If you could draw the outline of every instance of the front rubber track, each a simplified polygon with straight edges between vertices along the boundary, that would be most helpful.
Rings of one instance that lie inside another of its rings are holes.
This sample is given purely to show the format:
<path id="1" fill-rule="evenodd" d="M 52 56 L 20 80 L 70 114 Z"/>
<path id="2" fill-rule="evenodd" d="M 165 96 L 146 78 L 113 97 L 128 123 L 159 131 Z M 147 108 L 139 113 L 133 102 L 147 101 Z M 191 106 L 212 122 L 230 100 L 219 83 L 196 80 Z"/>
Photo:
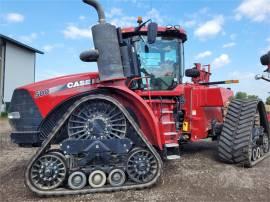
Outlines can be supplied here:
<path id="1" fill-rule="evenodd" d="M 158 180 L 162 173 L 163 163 L 159 155 L 155 149 L 148 141 L 145 137 L 143 133 L 138 126 L 126 109 L 118 101 L 111 97 L 104 95 L 100 94 L 98 95 L 91 95 L 84 97 L 77 101 L 72 105 L 58 122 L 36 153 L 31 159 L 27 166 L 25 173 L 25 183 L 28 188 L 33 192 L 40 196 L 59 196 L 79 194 L 84 194 L 102 192 L 108 192 L 124 190 L 135 189 L 141 189 L 150 187 L 154 185 Z M 156 175 L 153 180 L 147 183 L 141 184 L 135 184 L 125 185 L 118 187 L 113 187 L 91 188 L 86 188 L 79 190 L 73 190 L 61 188 L 54 190 L 46 191 L 40 190 L 33 186 L 30 181 L 30 173 L 31 167 L 35 160 L 45 153 L 50 146 L 50 144 L 56 137 L 57 133 L 68 119 L 72 113 L 78 106 L 87 101 L 96 99 L 105 100 L 111 102 L 121 110 L 127 119 L 134 128 L 139 136 L 145 144 L 149 150 L 154 155 L 158 162 L 158 171 Z"/>
<path id="2" fill-rule="evenodd" d="M 218 146 L 218 154 L 221 160 L 225 162 L 243 165 L 246 167 L 253 167 L 264 159 L 269 156 L 269 152 L 265 154 L 259 159 L 255 161 L 251 161 L 251 153 L 250 155 L 252 144 L 252 129 L 254 126 L 255 114 L 259 111 L 261 117 L 265 117 L 265 110 L 260 109 L 258 111 L 260 100 L 243 100 L 235 99 L 229 105 L 222 131 L 219 141 Z M 269 137 L 269 128 L 268 123 L 265 127 Z"/>

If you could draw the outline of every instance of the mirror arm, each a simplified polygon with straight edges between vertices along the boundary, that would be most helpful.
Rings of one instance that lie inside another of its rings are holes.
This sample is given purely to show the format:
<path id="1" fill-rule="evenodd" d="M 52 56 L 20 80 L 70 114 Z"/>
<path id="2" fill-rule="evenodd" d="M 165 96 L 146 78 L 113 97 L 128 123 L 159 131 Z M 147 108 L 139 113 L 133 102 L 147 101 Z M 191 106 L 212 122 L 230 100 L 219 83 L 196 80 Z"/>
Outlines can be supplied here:
<path id="1" fill-rule="evenodd" d="M 138 33 L 142 27 L 144 27 L 147 23 L 151 21 L 152 23 L 152 20 L 150 19 L 146 21 L 141 24 L 137 27 L 135 29 L 135 33 Z"/>

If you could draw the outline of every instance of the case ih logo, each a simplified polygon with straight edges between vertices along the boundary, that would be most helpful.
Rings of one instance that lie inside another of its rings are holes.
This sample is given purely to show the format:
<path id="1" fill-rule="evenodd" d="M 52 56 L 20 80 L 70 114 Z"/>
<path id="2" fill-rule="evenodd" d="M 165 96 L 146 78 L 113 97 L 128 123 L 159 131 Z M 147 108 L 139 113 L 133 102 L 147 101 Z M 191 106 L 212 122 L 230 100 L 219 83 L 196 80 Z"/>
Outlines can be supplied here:
<path id="1" fill-rule="evenodd" d="M 67 88 L 72 88 L 84 86 L 89 85 L 91 85 L 91 81 L 89 78 L 88 80 L 84 80 L 72 82 L 70 82 L 67 84 Z"/>

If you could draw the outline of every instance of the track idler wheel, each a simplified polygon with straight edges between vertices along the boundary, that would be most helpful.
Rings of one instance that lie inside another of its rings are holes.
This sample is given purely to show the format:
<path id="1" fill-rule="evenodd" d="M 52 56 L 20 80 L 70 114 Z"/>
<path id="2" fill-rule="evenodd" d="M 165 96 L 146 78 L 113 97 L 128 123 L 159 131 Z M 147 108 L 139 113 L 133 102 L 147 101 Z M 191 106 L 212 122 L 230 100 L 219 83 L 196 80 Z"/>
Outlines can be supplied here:
<path id="1" fill-rule="evenodd" d="M 75 171 L 77 172 L 74 172 L 69 176 L 68 181 L 68 185 L 71 189 L 76 190 L 83 189 L 81 188 L 85 187 L 87 180 L 86 176 L 83 172 L 79 171 Z"/>
<path id="2" fill-rule="evenodd" d="M 42 155 L 38 158 L 33 164 L 31 168 L 30 175 L 30 182 L 37 188 L 41 190 L 50 190 L 54 189 L 58 187 L 65 181 L 67 173 L 67 168 L 65 158 L 59 153 L 53 152 Z"/>
<path id="3" fill-rule="evenodd" d="M 124 184 L 126 180 L 126 176 L 124 171 L 120 169 L 113 169 L 109 174 L 108 179 L 108 183 L 109 181 L 110 185 L 115 186 L 120 186 Z"/>
<path id="4" fill-rule="evenodd" d="M 127 171 L 129 178 L 138 183 L 146 183 L 152 180 L 156 175 L 158 171 L 158 163 L 156 159 L 153 154 L 149 151 L 144 149 L 134 149 L 129 156 L 127 163 Z"/>
<path id="5" fill-rule="evenodd" d="M 89 185 L 93 188 L 99 188 L 104 186 L 106 182 L 106 176 L 105 172 L 104 172 L 100 170 L 96 170 L 91 173 L 90 174 L 88 179 Z"/>

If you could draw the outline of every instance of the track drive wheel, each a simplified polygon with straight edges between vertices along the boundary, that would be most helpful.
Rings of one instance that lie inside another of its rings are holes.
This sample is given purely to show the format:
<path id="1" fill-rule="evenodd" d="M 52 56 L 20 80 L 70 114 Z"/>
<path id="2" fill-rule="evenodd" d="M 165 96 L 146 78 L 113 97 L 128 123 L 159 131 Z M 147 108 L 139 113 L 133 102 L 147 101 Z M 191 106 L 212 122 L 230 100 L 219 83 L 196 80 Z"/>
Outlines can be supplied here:
<path id="1" fill-rule="evenodd" d="M 135 148 L 130 154 L 128 159 L 127 162 L 127 171 L 129 178 L 138 183 L 146 183 L 152 180 L 156 175 L 158 171 L 158 163 L 154 155 L 149 151 L 145 149 Z"/>
<path id="2" fill-rule="evenodd" d="M 31 168 L 30 177 L 30 182 L 37 188 L 43 190 L 50 190 L 54 189 L 58 187 L 65 181 L 67 173 L 67 169 L 66 162 L 64 156 L 59 153 L 55 152 L 50 152 L 39 157 L 33 164 Z"/>
<path id="3" fill-rule="evenodd" d="M 220 137 L 218 145 L 218 154 L 221 160 L 229 163 L 233 163 L 242 164 L 247 167 L 251 167 L 255 165 L 269 154 L 269 141 L 268 124 L 264 119 L 264 110 L 260 109 L 259 100 L 240 100 L 236 99 L 231 102 L 228 108 L 228 110 Z"/>

